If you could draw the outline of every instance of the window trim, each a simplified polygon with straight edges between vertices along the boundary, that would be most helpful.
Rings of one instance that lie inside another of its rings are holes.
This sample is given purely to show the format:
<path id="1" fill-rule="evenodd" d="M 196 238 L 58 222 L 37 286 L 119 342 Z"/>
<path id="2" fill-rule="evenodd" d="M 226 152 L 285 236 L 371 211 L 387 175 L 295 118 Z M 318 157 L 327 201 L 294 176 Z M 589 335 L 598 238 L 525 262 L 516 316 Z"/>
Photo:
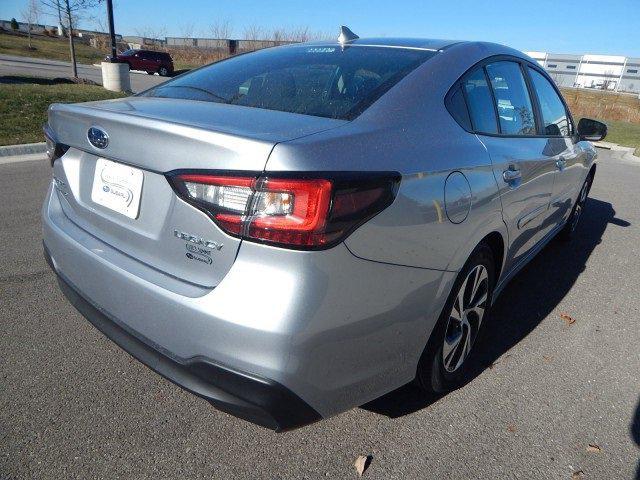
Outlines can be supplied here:
<path id="1" fill-rule="evenodd" d="M 503 135 L 500 121 L 500 117 L 498 107 L 498 103 L 495 94 L 493 86 L 486 67 L 489 63 L 482 65 L 482 70 L 489 90 L 493 105 L 495 118 L 497 129 L 497 134 Z"/>
<path id="2" fill-rule="evenodd" d="M 459 126 L 469 133 L 486 136 L 505 138 L 570 138 L 575 140 L 577 137 L 576 124 L 566 101 L 555 83 L 544 69 L 537 64 L 523 58 L 505 54 L 500 54 L 484 58 L 477 62 L 470 67 L 454 82 L 445 96 L 444 100 L 445 106 L 450 115 L 451 115 L 447 106 L 448 100 L 451 94 L 457 87 L 462 86 L 462 82 L 477 68 L 482 68 L 486 77 L 487 75 L 485 68 L 487 64 L 503 61 L 511 61 L 519 64 L 525 80 L 535 117 L 537 134 L 533 135 L 520 135 L 497 133 L 490 133 L 478 131 L 472 126 L 472 130 L 468 130 L 461 125 Z M 568 118 L 571 124 L 572 133 L 566 136 L 548 135 L 541 133 L 543 121 L 539 113 L 541 109 L 537 95 L 532 85 L 529 73 L 526 67 L 532 68 L 545 77 L 557 93 L 563 104 Z M 500 132 L 499 118 L 495 112 L 498 132 Z M 493 87 L 489 84 L 491 93 L 493 98 Z M 498 109 L 494 98 L 494 111 Z M 452 116 L 453 120 L 459 125 L 457 121 Z"/>

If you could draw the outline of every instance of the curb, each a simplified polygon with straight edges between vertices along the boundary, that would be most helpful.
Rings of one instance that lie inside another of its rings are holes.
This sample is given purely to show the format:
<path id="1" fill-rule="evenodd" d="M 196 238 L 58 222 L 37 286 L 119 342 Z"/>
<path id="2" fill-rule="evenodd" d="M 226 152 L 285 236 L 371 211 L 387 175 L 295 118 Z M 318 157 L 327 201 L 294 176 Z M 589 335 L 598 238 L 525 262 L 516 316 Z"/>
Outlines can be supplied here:
<path id="1" fill-rule="evenodd" d="M 13 156 L 8 156 L 0 157 L 0 166 L 9 164 L 27 162 L 35 161 L 39 161 L 43 162 L 49 159 L 46 154 L 40 153 L 33 154 L 29 154 Z"/>
<path id="2" fill-rule="evenodd" d="M 46 145 L 45 141 L 40 143 L 20 144 L 16 145 L 0 146 L 0 157 L 5 157 L 23 155 L 38 154 L 46 152 Z"/>
<path id="3" fill-rule="evenodd" d="M 594 147 L 602 149 L 611 150 L 613 146 L 617 145 L 606 142 L 594 142 L 592 143 Z"/>

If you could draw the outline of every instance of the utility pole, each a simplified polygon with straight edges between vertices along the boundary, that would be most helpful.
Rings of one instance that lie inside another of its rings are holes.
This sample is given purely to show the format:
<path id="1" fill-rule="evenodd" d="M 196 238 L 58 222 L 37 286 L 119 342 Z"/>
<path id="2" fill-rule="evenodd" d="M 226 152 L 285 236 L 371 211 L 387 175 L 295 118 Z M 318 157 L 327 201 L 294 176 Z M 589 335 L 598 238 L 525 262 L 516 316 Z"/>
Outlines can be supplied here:
<path id="1" fill-rule="evenodd" d="M 107 0 L 108 26 L 109 30 L 111 51 L 110 62 L 117 62 L 117 53 L 115 32 L 114 25 L 113 9 L 112 0 Z"/>
<path id="2" fill-rule="evenodd" d="M 113 91 L 131 92 L 130 82 L 129 63 L 119 61 L 117 54 L 117 48 L 114 24 L 114 20 L 112 0 L 106 0 L 107 5 L 108 25 L 110 40 L 111 53 L 101 64 L 103 83 L 105 89 Z"/>

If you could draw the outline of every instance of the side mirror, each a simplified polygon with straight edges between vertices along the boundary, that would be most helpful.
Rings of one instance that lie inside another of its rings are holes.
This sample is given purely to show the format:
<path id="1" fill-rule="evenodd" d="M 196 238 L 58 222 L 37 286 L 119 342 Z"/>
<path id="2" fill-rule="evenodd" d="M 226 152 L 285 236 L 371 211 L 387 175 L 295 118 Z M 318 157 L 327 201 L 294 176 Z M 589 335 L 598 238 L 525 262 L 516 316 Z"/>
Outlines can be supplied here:
<path id="1" fill-rule="evenodd" d="M 554 123 L 548 124 L 550 125 L 545 126 L 545 135 L 556 136 L 561 136 L 561 132 L 559 126 Z"/>
<path id="2" fill-rule="evenodd" d="M 604 123 L 596 120 L 585 118 L 579 120 L 577 131 L 579 136 L 582 140 L 595 141 L 601 141 L 606 137 L 607 133 L 607 125 Z"/>

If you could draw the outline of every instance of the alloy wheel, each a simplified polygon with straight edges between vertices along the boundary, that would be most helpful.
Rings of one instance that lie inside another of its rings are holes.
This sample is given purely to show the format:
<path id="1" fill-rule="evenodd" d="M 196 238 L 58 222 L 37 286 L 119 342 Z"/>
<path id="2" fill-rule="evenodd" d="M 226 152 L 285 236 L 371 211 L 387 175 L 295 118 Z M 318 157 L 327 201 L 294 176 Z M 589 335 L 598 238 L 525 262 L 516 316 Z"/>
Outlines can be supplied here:
<path id="1" fill-rule="evenodd" d="M 487 305 L 489 294 L 489 278 L 487 269 L 484 265 L 480 264 L 474 267 L 467 275 L 456 296 L 449 317 L 444 338 L 442 352 L 443 365 L 446 371 L 451 373 L 459 369 L 468 356 L 477 337 Z"/>

